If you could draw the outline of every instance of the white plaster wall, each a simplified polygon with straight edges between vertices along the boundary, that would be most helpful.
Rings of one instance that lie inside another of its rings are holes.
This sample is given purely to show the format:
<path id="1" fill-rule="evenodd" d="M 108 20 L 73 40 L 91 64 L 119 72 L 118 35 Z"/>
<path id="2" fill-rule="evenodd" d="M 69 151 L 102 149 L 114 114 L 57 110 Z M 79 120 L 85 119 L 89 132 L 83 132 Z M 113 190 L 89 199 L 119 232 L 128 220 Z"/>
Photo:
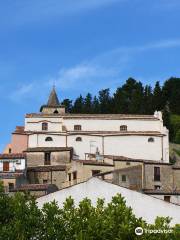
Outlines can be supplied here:
<path id="1" fill-rule="evenodd" d="M 174 225 L 180 223 L 180 206 L 169 203 L 163 201 L 141 193 L 115 185 L 108 183 L 96 178 L 92 178 L 86 182 L 70 187 L 42 197 L 37 199 L 38 207 L 42 208 L 43 204 L 55 200 L 58 204 L 61 209 L 63 206 L 63 201 L 70 196 L 75 200 L 75 204 L 78 205 L 79 202 L 86 197 L 91 199 L 93 205 L 96 205 L 97 199 L 100 198 L 104 198 L 107 205 L 112 199 L 112 197 L 119 193 L 125 198 L 127 206 L 131 207 L 136 217 L 141 217 L 149 223 L 153 223 L 157 216 L 164 217 L 168 217 L 166 216 L 172 217 L 171 225 Z"/>
<path id="2" fill-rule="evenodd" d="M 165 127 L 163 128 L 164 134 L 167 136 L 163 136 L 163 154 L 164 162 L 169 162 L 169 132 Z"/>
<path id="3" fill-rule="evenodd" d="M 157 198 L 163 200 L 164 200 L 164 196 L 170 196 L 170 202 L 176 204 L 180 205 L 180 195 L 167 195 L 169 194 L 165 195 L 156 195 L 152 194 L 154 195 L 149 195 L 155 198 Z"/>
<path id="4" fill-rule="evenodd" d="M 29 148 L 38 147 L 66 147 L 66 136 L 61 135 L 47 134 L 34 134 L 29 136 L 28 146 Z M 52 137 L 53 139 L 53 141 L 45 141 L 46 137 Z"/>
<path id="5" fill-rule="evenodd" d="M 148 140 L 149 136 L 106 136 L 104 139 L 104 154 L 107 155 L 117 155 L 124 156 L 132 158 L 136 158 L 150 160 L 156 160 L 160 161 L 162 157 L 162 148 L 161 137 L 154 137 L 155 141 L 156 142 L 149 143 Z"/>
<path id="6" fill-rule="evenodd" d="M 74 149 L 74 154 L 78 155 L 79 157 L 79 159 L 85 159 L 85 153 L 96 153 L 96 149 L 97 147 L 100 152 L 102 155 L 102 137 L 98 136 L 94 136 L 78 135 L 71 135 L 67 137 L 67 146 L 69 147 L 73 147 Z M 82 138 L 82 142 L 76 141 L 77 136 Z"/>
<path id="7" fill-rule="evenodd" d="M 25 170 L 25 159 L 11 159 L 13 160 L 7 159 L 3 159 L 5 160 L 0 160 L 0 170 L 2 173 L 3 169 L 3 161 L 6 162 L 10 161 L 9 164 L 9 171 L 12 172 L 10 171 L 14 172 L 16 170 Z M 20 161 L 20 164 L 17 164 L 17 161 Z"/>
<path id="8" fill-rule="evenodd" d="M 42 124 L 43 122 L 47 122 L 48 124 L 48 131 L 51 132 L 61 132 L 62 130 L 62 118 L 59 118 L 55 117 L 53 118 L 26 118 L 25 121 L 25 131 L 42 131 Z"/>
<path id="9" fill-rule="evenodd" d="M 106 120 L 98 119 L 100 120 L 94 119 L 63 119 L 63 125 L 65 125 L 68 131 L 74 131 L 74 125 L 81 125 L 82 127 L 82 131 L 120 131 L 120 125 L 127 125 L 128 129 L 128 131 L 161 131 L 162 127 L 162 122 L 160 121 L 146 120 Z"/>

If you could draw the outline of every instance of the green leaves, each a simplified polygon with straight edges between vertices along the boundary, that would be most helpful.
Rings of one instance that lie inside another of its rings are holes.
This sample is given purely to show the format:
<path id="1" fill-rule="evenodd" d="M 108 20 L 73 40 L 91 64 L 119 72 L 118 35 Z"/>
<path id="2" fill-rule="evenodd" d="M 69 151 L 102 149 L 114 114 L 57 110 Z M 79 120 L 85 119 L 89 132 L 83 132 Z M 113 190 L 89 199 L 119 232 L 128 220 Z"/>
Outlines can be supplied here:
<path id="1" fill-rule="evenodd" d="M 113 239 L 118 240 L 123 239 L 121 240 L 148 239 L 179 239 L 179 226 L 177 225 L 169 235 L 165 233 L 161 234 L 144 233 L 141 237 L 135 234 L 135 227 L 141 227 L 148 230 L 164 229 L 166 230 L 170 229 L 169 224 L 171 220 L 168 218 L 157 217 L 155 224 L 148 224 L 141 218 L 137 218 L 133 213 L 131 208 L 127 207 L 124 198 L 119 194 L 113 197 L 112 201 L 108 204 L 105 204 L 103 199 L 98 199 L 95 207 L 93 206 L 90 199 L 86 198 L 81 201 L 78 206 L 75 206 L 74 200 L 70 197 L 64 203 L 63 208 L 59 208 L 56 202 L 46 203 L 41 210 L 37 207 L 35 199 L 29 196 L 18 193 L 13 197 L 8 196 L 1 191 L 0 194 L 0 239 L 13 240 L 92 240 L 111 240 Z"/>

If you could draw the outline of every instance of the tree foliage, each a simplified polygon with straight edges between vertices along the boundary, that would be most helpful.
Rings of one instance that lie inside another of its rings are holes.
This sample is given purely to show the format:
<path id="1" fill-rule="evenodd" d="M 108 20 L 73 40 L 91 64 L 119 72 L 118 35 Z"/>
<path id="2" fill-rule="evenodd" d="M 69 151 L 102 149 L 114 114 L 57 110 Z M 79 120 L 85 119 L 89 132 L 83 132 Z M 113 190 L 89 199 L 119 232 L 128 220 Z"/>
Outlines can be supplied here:
<path id="1" fill-rule="evenodd" d="M 65 202 L 63 208 L 59 208 L 55 201 L 44 204 L 43 208 L 39 209 L 35 201 L 32 197 L 18 193 L 14 196 L 8 196 L 1 189 L 0 194 L 0 240 L 57 240 L 110 240 L 114 239 L 118 240 L 125 239 L 160 239 L 167 240 L 172 239 L 174 240 L 179 239 L 179 228 L 177 226 L 172 229 L 172 233 L 164 234 L 152 233 L 145 233 L 141 236 L 137 236 L 135 233 L 135 228 L 138 227 L 149 230 L 157 229 L 166 230 L 170 229 L 169 222 L 170 224 L 170 218 L 157 218 L 154 224 L 148 224 L 141 218 L 137 218 L 133 213 L 131 208 L 126 206 L 125 200 L 119 194 L 113 197 L 111 202 L 107 205 L 105 204 L 103 199 L 98 199 L 96 206 L 93 206 L 90 200 L 86 198 L 80 202 L 78 206 L 75 206 L 74 201 L 70 196 Z"/>
<path id="2" fill-rule="evenodd" d="M 66 99 L 62 102 L 66 107 L 66 111 L 72 113 L 104 114 L 108 113 L 127 114 L 153 114 L 157 110 L 164 112 L 163 116 L 165 125 L 170 131 L 170 140 L 174 142 L 176 137 L 176 133 L 180 128 L 175 127 L 171 121 L 171 114 L 180 114 L 180 78 L 173 78 L 167 79 L 162 87 L 158 80 L 153 88 L 149 85 L 144 86 L 141 82 L 134 79 L 130 78 L 121 86 L 115 90 L 114 94 L 110 94 L 110 89 L 104 89 L 100 90 L 97 96 L 93 96 L 88 92 L 85 98 L 81 95 L 73 101 Z M 167 112 L 167 104 L 168 106 L 168 112 Z"/>

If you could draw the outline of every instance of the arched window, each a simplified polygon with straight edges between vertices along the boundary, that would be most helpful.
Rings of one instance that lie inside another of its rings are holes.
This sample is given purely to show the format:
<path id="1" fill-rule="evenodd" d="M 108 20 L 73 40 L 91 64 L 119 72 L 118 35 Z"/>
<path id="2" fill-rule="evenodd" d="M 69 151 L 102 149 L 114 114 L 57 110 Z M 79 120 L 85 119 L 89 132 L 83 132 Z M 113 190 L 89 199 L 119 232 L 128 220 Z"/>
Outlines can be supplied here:
<path id="1" fill-rule="evenodd" d="M 127 131 L 127 125 L 121 125 L 120 127 L 120 131 Z"/>
<path id="2" fill-rule="evenodd" d="M 48 123 L 47 122 L 43 122 L 42 125 L 42 130 L 47 131 L 48 129 Z"/>
<path id="3" fill-rule="evenodd" d="M 45 141 L 53 141 L 52 137 L 46 137 Z"/>
<path id="4" fill-rule="evenodd" d="M 54 114 L 58 114 L 59 113 L 57 109 L 54 111 Z"/>
<path id="5" fill-rule="evenodd" d="M 148 137 L 148 142 L 154 142 L 155 141 L 154 138 L 150 137 L 149 139 Z"/>
<path id="6" fill-rule="evenodd" d="M 81 131 L 82 127 L 81 129 L 81 125 L 74 125 L 74 130 Z"/>
<path id="7" fill-rule="evenodd" d="M 77 137 L 76 140 L 76 141 L 80 141 L 78 142 L 82 141 L 82 138 L 81 137 Z"/>

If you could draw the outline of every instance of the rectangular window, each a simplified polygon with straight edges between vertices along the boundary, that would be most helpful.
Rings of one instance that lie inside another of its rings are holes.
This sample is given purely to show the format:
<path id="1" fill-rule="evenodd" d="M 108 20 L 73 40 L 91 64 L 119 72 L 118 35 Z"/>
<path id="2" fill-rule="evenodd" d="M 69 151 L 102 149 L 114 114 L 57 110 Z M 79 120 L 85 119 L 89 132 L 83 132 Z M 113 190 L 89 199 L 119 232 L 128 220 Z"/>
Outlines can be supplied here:
<path id="1" fill-rule="evenodd" d="M 47 179 L 43 179 L 43 184 L 47 184 L 48 182 L 48 180 Z"/>
<path id="2" fill-rule="evenodd" d="M 122 182 L 126 182 L 126 175 L 122 175 Z"/>
<path id="3" fill-rule="evenodd" d="M 68 180 L 71 181 L 71 173 L 68 173 Z"/>
<path id="4" fill-rule="evenodd" d="M 130 162 L 126 162 L 126 165 L 130 165 Z"/>
<path id="5" fill-rule="evenodd" d="M 92 170 L 92 176 L 94 176 L 100 173 L 100 170 Z"/>
<path id="6" fill-rule="evenodd" d="M 9 162 L 3 162 L 3 171 L 9 171 Z"/>
<path id="7" fill-rule="evenodd" d="M 45 165 L 50 165 L 51 163 L 51 153 L 49 152 L 45 152 L 44 166 Z"/>
<path id="8" fill-rule="evenodd" d="M 73 174 L 73 180 L 76 180 L 77 178 L 77 171 L 75 171 L 71 174 Z"/>
<path id="9" fill-rule="evenodd" d="M 42 122 L 42 129 L 43 131 L 47 131 L 48 129 L 48 123 L 44 122 L 43 124 Z"/>
<path id="10" fill-rule="evenodd" d="M 81 129 L 81 125 L 74 125 L 74 130 L 79 131 L 81 131 L 82 127 Z"/>
<path id="11" fill-rule="evenodd" d="M 155 185 L 154 188 L 156 190 L 160 190 L 161 188 L 161 186 L 159 185 Z"/>
<path id="12" fill-rule="evenodd" d="M 169 196 L 164 196 L 164 201 L 169 202 L 170 202 L 170 198 L 172 197 Z"/>
<path id="13" fill-rule="evenodd" d="M 9 191 L 13 190 L 14 188 L 14 183 L 8 183 L 9 187 Z"/>
<path id="14" fill-rule="evenodd" d="M 160 167 L 154 167 L 154 181 L 160 181 Z"/>

